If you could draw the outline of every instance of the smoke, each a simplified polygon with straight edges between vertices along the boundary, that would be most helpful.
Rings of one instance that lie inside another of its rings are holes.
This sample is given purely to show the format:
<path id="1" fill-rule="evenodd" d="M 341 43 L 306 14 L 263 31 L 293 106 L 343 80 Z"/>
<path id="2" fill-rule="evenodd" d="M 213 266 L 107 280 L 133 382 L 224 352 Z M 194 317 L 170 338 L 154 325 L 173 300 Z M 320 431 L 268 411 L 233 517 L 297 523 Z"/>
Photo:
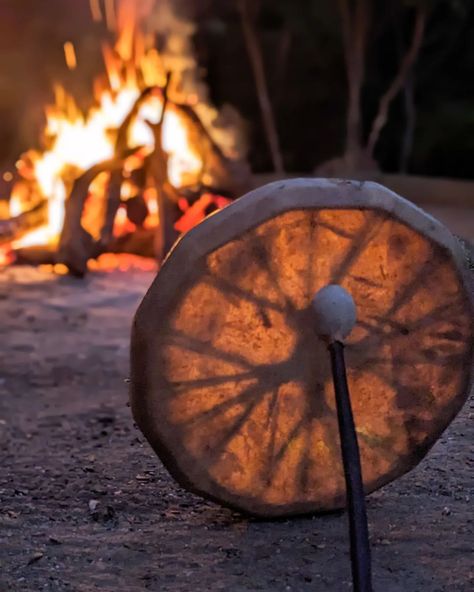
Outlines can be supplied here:
<path id="1" fill-rule="evenodd" d="M 101 14 L 110 29 L 121 31 L 121 39 L 117 48 L 121 56 L 127 58 L 132 50 L 133 42 L 133 29 L 137 28 L 146 33 L 150 42 L 157 47 L 164 69 L 172 73 L 169 95 L 172 100 L 179 103 L 190 103 L 210 135 L 226 156 L 233 158 L 244 158 L 247 152 L 246 125 L 236 110 L 230 105 L 223 105 L 219 111 L 211 104 L 208 87 L 205 80 L 205 72 L 196 59 L 193 37 L 196 31 L 195 17 L 206 8 L 206 1 L 180 0 L 90 0 L 91 8 L 95 2 L 97 12 L 103 7 Z"/>
<path id="2" fill-rule="evenodd" d="M 247 151 L 246 132 L 246 125 L 236 109 L 229 105 L 225 105 L 219 110 L 212 106 L 209 95 L 209 90 L 205 80 L 205 74 L 196 59 L 193 37 L 196 31 L 191 5 L 183 0 L 140 0 L 140 11 L 147 31 L 155 35 L 158 47 L 167 70 L 171 71 L 178 80 L 178 91 L 184 97 L 194 96 L 195 100 L 193 107 L 214 140 L 228 157 L 235 158 L 241 158 L 245 156 Z"/>

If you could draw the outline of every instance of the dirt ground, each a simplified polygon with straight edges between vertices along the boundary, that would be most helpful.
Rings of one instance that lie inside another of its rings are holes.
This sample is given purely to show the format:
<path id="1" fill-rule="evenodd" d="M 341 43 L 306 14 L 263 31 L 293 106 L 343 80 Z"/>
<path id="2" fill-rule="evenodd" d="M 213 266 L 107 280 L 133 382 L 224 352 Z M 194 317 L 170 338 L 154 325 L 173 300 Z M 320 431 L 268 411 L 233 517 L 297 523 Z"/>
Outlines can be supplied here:
<path id="1" fill-rule="evenodd" d="M 162 591 L 341 591 L 351 589 L 346 515 L 338 514 L 269 522 L 251 520 L 189 494 L 173 482 L 133 424 L 127 402 L 127 388 L 129 329 L 133 312 L 153 277 L 146 272 L 95 274 L 82 281 L 24 268 L 13 268 L 0 274 L 0 591 L 136 592 L 145 590 Z M 473 422 L 474 400 L 470 401 L 421 465 L 410 474 L 369 497 L 368 504 L 376 592 L 465 592 L 474 589 L 473 550 Z"/>

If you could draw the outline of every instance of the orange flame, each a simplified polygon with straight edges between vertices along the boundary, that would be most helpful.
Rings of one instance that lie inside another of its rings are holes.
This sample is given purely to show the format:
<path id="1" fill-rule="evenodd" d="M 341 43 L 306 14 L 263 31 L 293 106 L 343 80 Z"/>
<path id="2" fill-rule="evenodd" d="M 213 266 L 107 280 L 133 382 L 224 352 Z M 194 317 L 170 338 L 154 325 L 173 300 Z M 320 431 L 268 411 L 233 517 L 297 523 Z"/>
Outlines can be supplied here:
<path id="1" fill-rule="evenodd" d="M 162 86 L 167 76 L 159 54 L 150 41 L 138 28 L 134 2 L 123 0 L 116 13 L 113 0 L 106 0 L 105 5 L 105 15 L 109 27 L 117 30 L 117 40 L 114 46 L 104 45 L 103 54 L 108 84 L 102 84 L 98 78 L 94 86 L 97 91 L 96 101 L 86 114 L 82 113 L 75 101 L 60 84 L 55 86 L 55 103 L 46 109 L 46 123 L 43 134 L 46 148 L 43 152 L 29 151 L 17 164 L 20 175 L 33 181 L 40 198 L 48 199 L 48 223 L 24 236 L 12 244 L 13 248 L 38 245 L 57 244 L 64 220 L 64 205 L 73 182 L 81 173 L 97 163 L 113 158 L 117 132 L 145 87 Z M 186 129 L 177 111 L 170 106 L 165 115 L 163 125 L 163 147 L 168 155 L 168 172 L 171 183 L 177 187 L 182 186 L 190 175 L 197 175 L 202 167 L 202 159 L 192 148 Z M 135 119 L 130 127 L 127 143 L 129 148 L 144 146 L 145 154 L 154 149 L 154 138 L 148 123 L 156 123 L 160 120 L 162 97 L 151 93 L 149 98 L 143 102 Z M 67 42 L 64 48 L 67 63 L 71 70 L 78 64 L 73 44 Z M 10 202 L 10 215 L 17 215 L 26 209 L 26 205 L 13 193 Z M 99 2 L 91 0 L 90 5 L 94 20 L 103 19 Z"/>

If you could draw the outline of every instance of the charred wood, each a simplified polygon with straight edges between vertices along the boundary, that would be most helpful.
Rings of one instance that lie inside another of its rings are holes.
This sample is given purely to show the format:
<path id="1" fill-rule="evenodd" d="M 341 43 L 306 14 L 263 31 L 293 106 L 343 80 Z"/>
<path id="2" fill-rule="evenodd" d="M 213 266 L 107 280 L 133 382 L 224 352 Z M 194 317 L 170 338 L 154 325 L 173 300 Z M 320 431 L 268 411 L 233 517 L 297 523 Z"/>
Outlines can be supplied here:
<path id="1" fill-rule="evenodd" d="M 18 239 L 26 233 L 46 223 L 48 211 L 47 206 L 47 201 L 43 200 L 31 209 L 22 213 L 15 217 L 4 220 L 0 220 L 0 244 L 10 242 L 13 240 Z"/>
<path id="2" fill-rule="evenodd" d="M 175 104 L 174 107 L 180 115 L 186 125 L 191 143 L 203 160 L 200 183 L 209 185 L 207 178 L 211 180 L 212 186 L 220 187 L 225 194 L 230 194 L 235 198 L 249 191 L 252 186 L 251 170 L 246 160 L 228 158 L 213 138 L 194 110 L 189 105 Z"/>
<path id="3" fill-rule="evenodd" d="M 138 195 L 128 199 L 125 203 L 125 206 L 127 214 L 128 219 L 139 228 L 142 227 L 149 213 L 149 211 L 145 200 L 142 195 Z"/>
<path id="4" fill-rule="evenodd" d="M 58 261 L 66 265 L 73 275 L 82 276 L 87 272 L 87 259 L 99 255 L 102 248 L 82 226 L 81 219 L 85 203 L 88 196 L 89 186 L 99 173 L 104 172 L 115 173 L 123 168 L 123 158 L 115 158 L 96 164 L 86 171 L 76 179 L 65 205 L 65 217 L 58 247 Z"/>
<path id="5" fill-rule="evenodd" d="M 107 191 L 108 195 L 104 221 L 100 235 L 100 245 L 105 247 L 112 240 L 115 217 L 121 204 L 121 188 L 123 179 L 121 170 L 118 170 L 111 173 Z"/>
<path id="6" fill-rule="evenodd" d="M 161 262 L 174 243 L 179 235 L 174 226 L 179 217 L 180 210 L 177 204 L 179 199 L 179 195 L 168 179 L 168 156 L 163 147 L 163 129 L 164 119 L 168 102 L 168 90 L 172 75 L 168 74 L 166 84 L 163 90 L 163 103 L 162 110 L 159 122 L 155 124 L 148 122 L 154 136 L 154 150 L 148 160 L 149 173 L 156 190 L 159 219 L 159 223 L 155 238 L 155 257 Z"/>
<path id="7" fill-rule="evenodd" d="M 137 228 L 135 231 L 113 239 L 107 248 L 107 252 L 115 253 L 118 254 L 123 253 L 152 258 L 155 256 L 155 230 L 153 229 Z"/>
<path id="8" fill-rule="evenodd" d="M 33 266 L 46 265 L 53 265 L 57 263 L 57 255 L 56 248 L 52 246 L 31 246 L 33 247 L 28 247 L 17 249 L 13 251 L 15 259 L 14 262 L 19 265 L 29 265 Z"/>

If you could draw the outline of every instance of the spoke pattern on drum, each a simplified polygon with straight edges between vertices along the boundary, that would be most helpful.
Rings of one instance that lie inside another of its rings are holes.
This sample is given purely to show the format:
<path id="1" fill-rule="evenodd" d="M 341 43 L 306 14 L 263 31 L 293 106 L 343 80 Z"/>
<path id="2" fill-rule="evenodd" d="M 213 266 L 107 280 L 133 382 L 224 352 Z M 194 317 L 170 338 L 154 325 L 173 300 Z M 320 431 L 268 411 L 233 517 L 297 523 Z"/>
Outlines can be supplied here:
<path id="1" fill-rule="evenodd" d="M 185 425 L 192 429 L 206 430 L 206 424 L 212 425 L 215 420 L 235 406 L 242 408 L 230 424 L 224 422 L 209 460 L 210 464 L 217 464 L 226 448 L 245 426 L 259 403 L 269 394 L 268 385 L 273 381 L 281 384 L 295 379 L 288 372 L 288 361 L 271 365 L 255 365 L 243 357 L 216 347 L 184 334 L 178 334 L 175 341 L 185 350 L 231 363 L 245 371 L 214 378 L 205 377 L 179 385 L 180 390 L 206 388 L 217 389 L 227 381 L 236 382 L 236 394 L 187 420 Z M 315 399 L 307 386 L 303 384 L 306 412 L 292 427 L 283 443 L 277 446 L 277 435 L 280 415 L 278 387 L 271 395 L 265 427 L 270 433 L 265 453 L 267 457 L 265 481 L 269 487 L 295 441 L 300 441 L 299 458 L 294 470 L 295 479 L 303 493 L 307 488 L 310 468 L 313 462 L 310 436 L 313 420 L 320 421 L 323 438 L 331 443 L 334 429 L 328 431 L 323 418 L 330 417 L 335 420 L 334 411 L 323 402 L 318 412 L 310 408 Z M 441 304 L 411 322 L 398 322 L 396 314 L 415 297 L 424 280 L 432 271 L 429 261 L 432 253 L 428 253 L 411 280 L 394 298 L 386 310 L 361 320 L 360 325 L 367 330 L 367 336 L 353 343 L 351 347 L 361 351 L 374 339 L 402 339 L 408 333 L 421 332 L 432 320 L 433 315 L 439 318 L 439 327 L 443 326 L 443 313 L 449 313 L 455 303 Z M 279 281 L 272 259 L 265 242 L 266 236 L 264 232 L 251 240 L 251 247 L 261 271 L 284 303 L 284 307 L 239 285 L 240 275 L 236 278 L 238 283 L 231 283 L 230 279 L 219 275 L 219 270 L 211 270 L 204 279 L 232 304 L 241 299 L 253 305 L 264 326 L 270 323 L 267 310 L 287 315 L 288 330 L 296 332 L 300 329 L 295 307 Z M 350 273 L 369 244 L 387 223 L 386 219 L 375 214 L 365 214 L 357 239 L 335 225 L 321 222 L 316 226 L 313 215 L 307 219 L 307 238 L 308 252 L 305 290 L 309 298 L 314 288 L 313 269 L 318 233 L 322 230 L 342 237 L 346 244 L 342 256 L 335 254 L 339 260 L 330 277 L 335 283 Z M 409 387 L 392 376 L 392 366 L 411 368 L 413 364 L 434 365 L 433 360 L 426 359 L 420 350 L 415 358 L 412 352 L 405 358 L 401 355 L 387 359 L 383 356 L 368 357 L 358 367 L 360 372 L 367 372 L 369 368 L 385 385 L 387 392 L 398 390 L 406 391 Z M 362 431 L 362 439 L 370 448 L 389 447 L 400 435 L 394 430 L 384 436 L 372 431 Z M 381 282 L 354 275 L 352 280 L 376 289 L 381 287 Z M 253 380 L 258 381 L 239 392 L 239 381 Z M 330 449 L 336 460 L 339 454 L 337 445 L 330 443 Z M 387 459 L 394 459 L 393 451 L 381 453 Z M 327 382 L 329 376 L 321 376 L 321 383 Z M 295 349 L 305 347 L 301 342 Z"/>
<path id="2" fill-rule="evenodd" d="M 429 397 L 419 385 L 430 376 L 437 383 L 435 413 L 447 403 L 457 367 L 466 355 L 468 330 L 452 319 L 462 318 L 463 300 L 446 288 L 441 299 L 430 299 L 430 285 L 448 283 L 454 272 L 443 268 L 436 248 L 425 240 L 408 260 L 403 247 L 410 231 L 379 211 L 294 210 L 249 230 L 246 234 L 210 253 L 187 288 L 182 307 L 177 306 L 161 328 L 161 362 L 169 389 L 163 410 L 169 437 L 182 441 L 191 466 L 204 467 L 213 486 L 238 496 L 255 497 L 267 504 L 313 503 L 315 499 L 334 500 L 344 498 L 344 484 L 329 363 L 325 345 L 315 337 L 308 311 L 313 293 L 326 283 L 341 283 L 354 295 L 360 320 L 346 348 L 350 383 L 365 475 L 369 484 L 394 471 L 423 439 L 423 430 L 430 431 Z M 374 398 L 380 401 L 382 417 L 374 413 Z M 399 286 L 393 279 L 404 278 Z"/>

